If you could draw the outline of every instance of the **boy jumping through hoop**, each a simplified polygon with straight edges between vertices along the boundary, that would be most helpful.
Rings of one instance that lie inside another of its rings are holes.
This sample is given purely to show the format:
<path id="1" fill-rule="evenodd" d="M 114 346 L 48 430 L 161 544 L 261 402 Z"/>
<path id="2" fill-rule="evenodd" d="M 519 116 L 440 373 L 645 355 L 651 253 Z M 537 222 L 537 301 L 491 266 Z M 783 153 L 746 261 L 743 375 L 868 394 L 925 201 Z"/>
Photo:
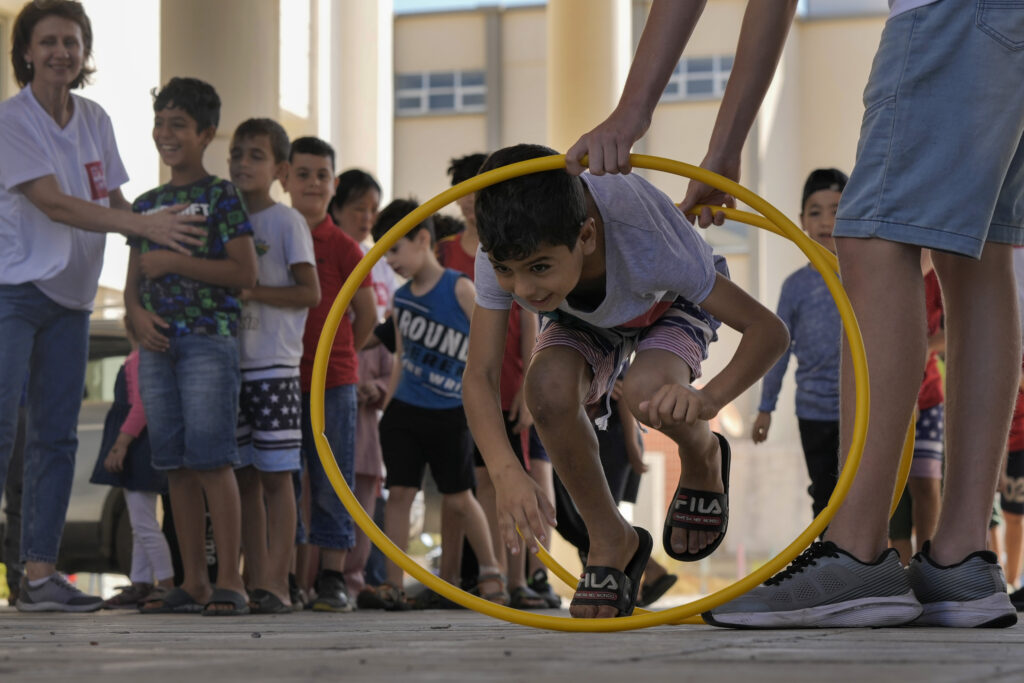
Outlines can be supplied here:
<path id="1" fill-rule="evenodd" d="M 510 302 L 542 315 L 541 330 L 525 380 L 526 402 L 556 470 L 579 509 L 591 540 L 588 563 L 569 611 L 577 618 L 611 617 L 631 614 L 653 541 L 645 530 L 631 527 L 617 510 L 600 467 L 596 435 L 584 408 L 610 389 L 622 362 L 635 352 L 622 397 L 639 421 L 663 432 L 677 443 L 683 471 L 663 529 L 664 549 L 674 558 L 691 562 L 711 554 L 723 540 L 728 520 L 729 444 L 710 430 L 708 420 L 766 373 L 789 345 L 788 331 L 779 318 L 727 279 L 724 266 L 668 197 L 637 175 L 576 176 L 557 170 L 514 178 L 476 192 L 476 210 L 481 247 L 476 262 L 477 295 L 463 386 L 464 403 L 470 427 L 495 484 L 500 533 L 512 552 L 519 552 L 517 525 L 533 551 L 543 536 L 543 518 L 554 524 L 554 510 L 545 495 L 519 465 L 508 444 L 500 411 L 498 383 Z M 699 391 L 691 387 L 721 321 L 743 335 L 731 362 Z M 518 145 L 493 153 L 480 172 L 556 152 L 540 145 Z"/>

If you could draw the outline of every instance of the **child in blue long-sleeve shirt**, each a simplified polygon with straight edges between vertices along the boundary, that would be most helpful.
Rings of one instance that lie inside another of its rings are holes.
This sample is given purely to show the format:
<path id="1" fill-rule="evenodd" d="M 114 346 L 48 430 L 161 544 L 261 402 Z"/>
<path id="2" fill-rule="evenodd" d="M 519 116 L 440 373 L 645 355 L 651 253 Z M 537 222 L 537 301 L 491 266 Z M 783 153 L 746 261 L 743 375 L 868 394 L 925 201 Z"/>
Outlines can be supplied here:
<path id="1" fill-rule="evenodd" d="M 815 517 L 825 508 L 836 484 L 838 472 L 839 430 L 839 372 L 842 328 L 839 313 L 822 277 L 813 266 L 808 265 L 791 274 L 783 283 L 777 313 L 789 328 L 791 339 L 790 348 L 764 377 L 759 412 L 751 431 L 754 444 L 766 441 L 779 392 L 791 355 L 796 356 L 796 408 L 802 445 L 811 482 L 808 491 L 812 498 L 812 506 Z M 835 249 L 832 233 L 839 200 L 847 181 L 845 174 L 835 168 L 814 170 L 805 181 L 800 217 L 802 226 L 811 238 L 834 253 Z"/>

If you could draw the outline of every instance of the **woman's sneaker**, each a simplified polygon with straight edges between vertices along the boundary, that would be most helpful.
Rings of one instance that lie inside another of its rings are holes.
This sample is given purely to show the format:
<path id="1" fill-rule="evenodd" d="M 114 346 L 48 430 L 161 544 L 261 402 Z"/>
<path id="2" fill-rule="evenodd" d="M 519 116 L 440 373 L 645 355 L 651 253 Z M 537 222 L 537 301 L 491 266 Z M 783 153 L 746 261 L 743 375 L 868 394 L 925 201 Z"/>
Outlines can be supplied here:
<path id="1" fill-rule="evenodd" d="M 16 606 L 19 611 L 31 611 L 92 612 L 100 609 L 104 603 L 102 597 L 85 594 L 69 582 L 60 572 L 53 574 L 41 585 L 32 588 L 26 576 L 22 577 Z"/>
<path id="2" fill-rule="evenodd" d="M 968 628 L 977 627 L 1002 628 L 1017 624 L 1016 610 L 1008 595 L 1004 576 L 995 554 L 990 551 L 979 551 L 972 553 L 959 563 L 949 566 L 938 565 L 930 556 L 930 542 L 926 542 L 920 552 L 913 557 L 908 570 L 910 583 L 924 610 L 913 625 Z"/>
<path id="3" fill-rule="evenodd" d="M 792 562 L 789 567 L 750 592 L 702 615 L 706 622 L 712 625 L 741 628 L 879 627 L 898 626 L 911 622 L 921 614 L 921 607 L 910 588 L 909 581 L 895 550 L 888 549 L 873 563 L 863 563 L 831 542 L 816 542 Z"/>

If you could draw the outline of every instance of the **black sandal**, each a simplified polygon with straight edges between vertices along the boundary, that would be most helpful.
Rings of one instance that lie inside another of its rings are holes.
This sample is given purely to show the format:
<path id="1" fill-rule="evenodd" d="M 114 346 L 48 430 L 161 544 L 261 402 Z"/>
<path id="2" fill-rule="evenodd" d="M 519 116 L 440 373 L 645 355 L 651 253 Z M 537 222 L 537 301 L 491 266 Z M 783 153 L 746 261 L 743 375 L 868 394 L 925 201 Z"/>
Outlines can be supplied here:
<path id="1" fill-rule="evenodd" d="M 710 555 L 718 548 L 725 536 L 728 524 L 728 497 L 731 454 L 730 446 L 724 436 L 713 432 L 720 444 L 724 493 L 718 493 L 678 487 L 665 519 L 663 530 L 663 548 L 669 556 L 680 561 L 690 562 L 702 559 Z M 719 534 L 713 542 L 696 553 L 678 553 L 672 549 L 671 536 L 674 527 L 693 531 L 717 532 Z"/>
<path id="2" fill-rule="evenodd" d="M 619 611 L 618 617 L 629 616 L 633 613 L 642 577 L 653 548 L 653 540 L 649 532 L 640 527 L 634 527 L 639 537 L 639 543 L 636 551 L 624 570 L 603 566 L 585 566 L 582 576 L 570 605 L 613 606 Z"/>

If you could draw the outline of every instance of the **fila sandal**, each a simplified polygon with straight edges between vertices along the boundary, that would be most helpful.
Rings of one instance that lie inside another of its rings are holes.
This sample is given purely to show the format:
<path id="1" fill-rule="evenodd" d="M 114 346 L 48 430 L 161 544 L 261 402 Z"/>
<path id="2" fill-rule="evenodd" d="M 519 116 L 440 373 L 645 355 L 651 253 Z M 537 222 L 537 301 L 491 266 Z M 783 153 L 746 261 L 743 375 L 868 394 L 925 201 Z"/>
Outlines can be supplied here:
<path id="1" fill-rule="evenodd" d="M 678 487 L 667 514 L 663 529 L 663 548 L 669 556 L 677 560 L 690 562 L 700 560 L 710 555 L 718 548 L 725 536 L 728 524 L 728 497 L 731 454 L 731 449 L 725 437 L 717 432 L 713 432 L 720 445 L 722 463 L 721 465 L 724 493 L 717 493 Z M 673 528 L 695 531 L 715 532 L 719 534 L 713 542 L 696 553 L 679 553 L 672 549 L 671 538 Z"/>
<path id="2" fill-rule="evenodd" d="M 586 566 L 571 603 L 571 605 L 613 606 L 620 612 L 616 616 L 629 616 L 633 613 L 641 583 L 641 579 L 653 549 L 653 540 L 649 532 L 640 527 L 633 527 L 640 538 L 636 552 L 623 571 L 605 566 Z"/>

